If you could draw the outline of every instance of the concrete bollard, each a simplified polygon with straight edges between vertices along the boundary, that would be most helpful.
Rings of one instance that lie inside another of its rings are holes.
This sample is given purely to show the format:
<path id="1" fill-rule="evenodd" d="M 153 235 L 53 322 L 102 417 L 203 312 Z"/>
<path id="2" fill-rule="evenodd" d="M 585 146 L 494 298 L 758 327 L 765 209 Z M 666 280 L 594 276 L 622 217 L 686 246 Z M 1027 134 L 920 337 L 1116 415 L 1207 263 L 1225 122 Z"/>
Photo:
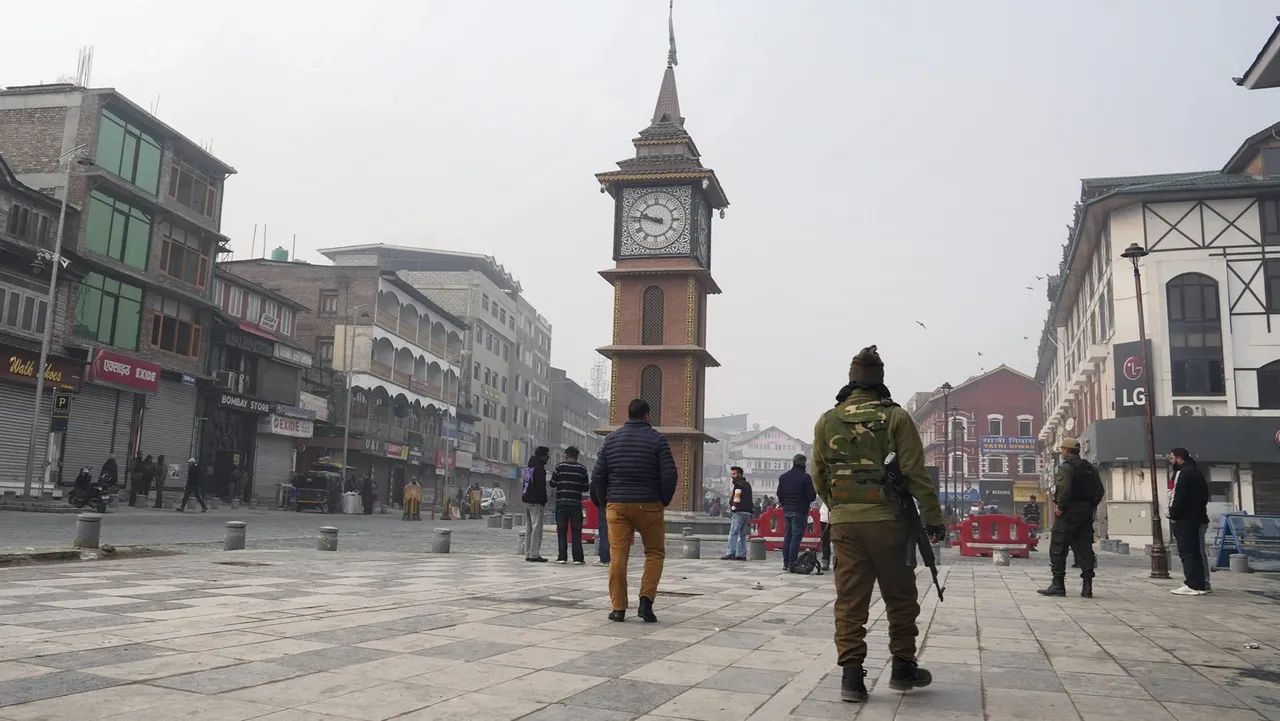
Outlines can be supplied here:
<path id="1" fill-rule="evenodd" d="M 501 528 L 502 524 L 502 516 L 492 515 L 486 518 L 486 524 L 488 528 Z"/>
<path id="2" fill-rule="evenodd" d="M 501 528 L 504 529 L 509 530 L 513 529 L 514 525 L 514 517 L 507 515 L 501 518 Z"/>
<path id="3" fill-rule="evenodd" d="M 682 537 L 687 537 L 693 534 L 693 527 L 682 527 Z"/>
<path id="4" fill-rule="evenodd" d="M 320 551 L 336 551 L 338 544 L 338 528 L 330 526 L 324 526 L 319 529 L 319 536 L 317 549 Z"/>
<path id="5" fill-rule="evenodd" d="M 1250 564 L 1249 559 L 1245 554 L 1229 554 L 1229 568 L 1231 572 L 1242 573 L 1251 573 L 1252 571 Z"/>
<path id="6" fill-rule="evenodd" d="M 225 523 L 224 544 L 224 551 L 241 550 L 245 549 L 247 532 L 246 531 L 247 523 L 242 521 L 230 521 Z"/>
<path id="7" fill-rule="evenodd" d="M 682 540 L 682 559 L 700 559 L 700 539 L 687 535 Z"/>
<path id="8" fill-rule="evenodd" d="M 747 561 L 762 561 L 766 560 L 766 552 L 765 539 L 761 538 L 748 538 L 748 550 Z"/>
<path id="9" fill-rule="evenodd" d="M 520 531 L 518 535 L 517 554 L 522 556 L 526 554 L 526 531 Z"/>
<path id="10" fill-rule="evenodd" d="M 1153 544 L 1145 544 L 1143 549 L 1143 553 L 1145 556 L 1150 557 L 1152 553 L 1153 548 Z"/>
<path id="11" fill-rule="evenodd" d="M 451 530 L 446 528 L 435 528 L 431 549 L 432 553 L 444 553 L 446 554 L 450 552 L 451 538 Z"/>
<path id="12" fill-rule="evenodd" d="M 73 547 L 78 548 L 99 548 L 102 515 L 85 513 L 77 516 L 76 532 Z"/>
<path id="13" fill-rule="evenodd" d="M 518 526 L 522 527 L 525 525 L 524 522 L 525 520 L 523 514 L 518 514 L 513 517 L 514 526 Z"/>
<path id="14" fill-rule="evenodd" d="M 234 511 L 240 509 L 241 503 L 239 499 L 232 499 L 230 502 L 230 509 Z"/>
<path id="15" fill-rule="evenodd" d="M 207 501 L 208 507 L 212 510 L 219 510 L 221 500 L 217 498 L 212 498 Z"/>
<path id="16" fill-rule="evenodd" d="M 1117 542 L 1116 547 L 1116 552 L 1121 555 L 1130 555 L 1130 544 L 1126 542 Z"/>
<path id="17" fill-rule="evenodd" d="M 995 549 L 992 554 L 993 566 L 1010 566 L 1010 555 L 1008 550 L 1002 549 Z"/>

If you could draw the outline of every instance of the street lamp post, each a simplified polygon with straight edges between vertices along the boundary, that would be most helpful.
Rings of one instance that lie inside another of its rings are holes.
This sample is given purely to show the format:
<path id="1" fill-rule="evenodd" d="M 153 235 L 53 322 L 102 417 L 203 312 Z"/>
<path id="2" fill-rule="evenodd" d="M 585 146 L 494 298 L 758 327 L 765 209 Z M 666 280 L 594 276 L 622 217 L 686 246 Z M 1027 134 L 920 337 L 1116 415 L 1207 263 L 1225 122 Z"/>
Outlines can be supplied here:
<path id="1" fill-rule="evenodd" d="M 1152 403 L 1154 399 L 1150 361 L 1147 350 L 1141 278 L 1138 261 L 1149 254 L 1149 250 L 1133 242 L 1121 255 L 1132 262 L 1137 308 L 1139 336 L 1142 358 L 1144 392 L 1146 396 L 1144 404 L 1152 509 L 1151 525 L 1152 529 L 1151 578 L 1166 579 L 1170 578 L 1168 552 L 1164 542 L 1159 510 L 1159 489 L 1157 481 L 1156 453 L 1154 444 Z"/>
<path id="2" fill-rule="evenodd" d="M 944 382 L 941 387 L 944 397 L 944 459 L 943 490 L 946 501 L 947 517 L 950 518 L 950 512 L 951 498 L 948 490 L 950 486 L 949 481 L 952 463 L 950 452 L 950 442 L 951 422 L 949 412 L 949 394 L 953 388 L 949 382 Z"/>
<path id="3" fill-rule="evenodd" d="M 51 269 L 48 290 L 48 307 L 42 332 L 41 347 L 37 368 L 35 397 L 28 442 L 24 480 L 24 496 L 31 496 L 35 461 L 36 438 L 40 425 L 46 368 L 51 343 L 52 329 L 55 324 L 57 280 L 62 261 L 61 252 L 66 212 L 68 204 L 70 178 L 73 163 L 93 164 L 86 159 L 71 160 L 89 145 L 83 143 L 56 158 L 60 168 L 65 161 L 66 167 L 63 179 L 63 192 L 55 234 L 53 251 L 50 260 Z M 46 257 L 45 251 L 37 251 L 39 259 Z M 42 469 L 47 473 L 47 466 L 42 465 Z M 42 493 L 44 484 L 42 471 Z"/>
<path id="4" fill-rule="evenodd" d="M 344 314 L 348 322 L 346 326 L 346 333 L 350 336 L 349 343 L 350 352 L 345 354 L 344 364 L 345 370 L 344 374 L 345 390 L 345 408 L 343 418 L 344 431 L 343 436 L 343 470 L 345 482 L 345 474 L 349 472 L 348 457 L 349 434 L 351 399 L 351 378 L 355 341 L 354 323 L 353 316 L 354 312 L 367 307 L 369 304 L 361 304 L 348 309 Z"/>

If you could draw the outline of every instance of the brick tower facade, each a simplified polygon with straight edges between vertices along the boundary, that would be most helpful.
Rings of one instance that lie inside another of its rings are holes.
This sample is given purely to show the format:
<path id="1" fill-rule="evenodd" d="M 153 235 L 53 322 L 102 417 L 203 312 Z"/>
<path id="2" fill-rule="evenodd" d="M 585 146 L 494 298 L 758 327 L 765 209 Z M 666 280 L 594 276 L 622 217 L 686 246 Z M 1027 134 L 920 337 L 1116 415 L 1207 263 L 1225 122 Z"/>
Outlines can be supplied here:
<path id="1" fill-rule="evenodd" d="M 676 88 L 673 55 L 666 68 L 651 124 L 633 140 L 636 156 L 617 163 L 619 169 L 595 176 L 615 202 L 613 267 L 599 272 L 614 287 L 613 343 L 597 350 L 612 361 L 610 429 L 625 423 L 628 403 L 635 398 L 643 398 L 652 406 L 650 422 L 668 437 L 679 474 L 679 483 L 671 508 L 691 512 L 702 508 L 702 444 L 716 440 L 704 432 L 705 370 L 720 365 L 706 350 L 706 296 L 721 292 L 711 275 L 712 216 L 729 204 L 714 171 L 702 165 L 697 147 L 683 125 Z"/>

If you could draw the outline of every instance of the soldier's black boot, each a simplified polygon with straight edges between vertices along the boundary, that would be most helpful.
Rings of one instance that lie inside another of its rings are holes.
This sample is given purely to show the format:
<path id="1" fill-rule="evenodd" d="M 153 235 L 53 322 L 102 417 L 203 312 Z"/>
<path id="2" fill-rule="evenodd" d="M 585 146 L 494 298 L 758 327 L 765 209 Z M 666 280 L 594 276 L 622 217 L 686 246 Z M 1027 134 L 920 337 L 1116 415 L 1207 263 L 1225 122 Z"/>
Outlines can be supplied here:
<path id="1" fill-rule="evenodd" d="M 657 618 L 653 611 L 653 601 L 646 597 L 641 596 L 639 599 L 637 614 L 643 621 L 650 623 L 657 622 Z"/>
<path id="2" fill-rule="evenodd" d="M 1044 596 L 1063 597 L 1067 595 L 1064 580 L 1064 576 L 1055 575 L 1049 587 L 1037 590 L 1037 593 Z"/>
<path id="3" fill-rule="evenodd" d="M 1083 579 L 1082 583 L 1080 596 L 1084 598 L 1093 598 L 1093 586 L 1092 579 Z"/>
<path id="4" fill-rule="evenodd" d="M 919 667 L 915 661 L 894 657 L 892 663 L 892 673 L 889 684 L 890 688 L 897 691 L 904 691 L 929 686 L 933 680 L 930 672 Z"/>
<path id="5" fill-rule="evenodd" d="M 863 703 L 867 701 L 868 694 L 865 682 L 866 671 L 860 666 L 847 666 L 842 668 L 841 693 L 841 701 L 852 703 Z"/>

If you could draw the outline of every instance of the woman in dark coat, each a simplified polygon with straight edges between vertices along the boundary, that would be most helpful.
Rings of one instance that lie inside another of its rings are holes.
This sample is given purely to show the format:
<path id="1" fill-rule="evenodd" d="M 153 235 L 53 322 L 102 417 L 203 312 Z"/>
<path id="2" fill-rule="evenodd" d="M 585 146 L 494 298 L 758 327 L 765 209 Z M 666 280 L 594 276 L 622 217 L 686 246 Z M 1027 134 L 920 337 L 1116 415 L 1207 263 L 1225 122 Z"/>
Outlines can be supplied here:
<path id="1" fill-rule="evenodd" d="M 364 515 L 372 515 L 375 497 L 375 491 L 371 474 L 366 474 L 363 479 L 361 490 L 361 496 L 363 504 L 363 511 Z"/>

